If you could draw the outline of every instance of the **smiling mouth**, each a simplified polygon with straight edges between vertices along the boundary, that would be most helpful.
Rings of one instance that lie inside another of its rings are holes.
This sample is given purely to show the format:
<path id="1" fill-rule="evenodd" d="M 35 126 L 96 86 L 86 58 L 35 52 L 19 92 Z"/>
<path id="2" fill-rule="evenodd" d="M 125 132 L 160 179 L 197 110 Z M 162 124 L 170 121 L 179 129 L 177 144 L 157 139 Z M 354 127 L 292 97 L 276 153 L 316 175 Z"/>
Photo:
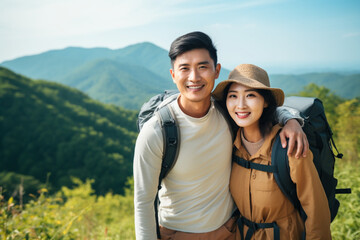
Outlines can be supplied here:
<path id="1" fill-rule="evenodd" d="M 187 86 L 188 89 L 192 89 L 196 90 L 200 89 L 204 87 L 204 85 L 199 85 L 195 86 Z"/>
<path id="2" fill-rule="evenodd" d="M 245 113 L 241 113 L 237 112 L 238 113 L 235 113 L 238 117 L 239 118 L 243 119 L 244 118 L 248 117 L 250 114 L 250 112 Z"/>

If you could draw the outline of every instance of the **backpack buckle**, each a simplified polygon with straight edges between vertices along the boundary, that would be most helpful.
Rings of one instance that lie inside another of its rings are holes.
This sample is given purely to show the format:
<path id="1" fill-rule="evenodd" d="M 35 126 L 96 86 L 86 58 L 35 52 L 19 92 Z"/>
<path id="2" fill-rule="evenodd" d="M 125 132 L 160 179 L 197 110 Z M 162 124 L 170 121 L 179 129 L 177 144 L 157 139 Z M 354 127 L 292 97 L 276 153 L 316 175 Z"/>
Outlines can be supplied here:
<path id="1" fill-rule="evenodd" d="M 163 122 L 164 127 L 165 126 L 170 126 L 175 124 L 175 121 L 173 119 L 169 119 Z"/>
<path id="2" fill-rule="evenodd" d="M 172 146 L 176 145 L 177 143 L 177 139 L 173 137 L 170 137 L 168 140 L 168 144 Z"/>

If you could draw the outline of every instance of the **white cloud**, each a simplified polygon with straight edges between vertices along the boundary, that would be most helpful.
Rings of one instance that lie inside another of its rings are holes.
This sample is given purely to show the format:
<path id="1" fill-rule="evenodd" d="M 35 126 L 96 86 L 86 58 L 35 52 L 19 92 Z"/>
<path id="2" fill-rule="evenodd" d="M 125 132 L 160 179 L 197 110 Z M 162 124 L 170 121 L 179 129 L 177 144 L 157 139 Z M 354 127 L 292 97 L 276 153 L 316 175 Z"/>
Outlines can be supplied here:
<path id="1" fill-rule="evenodd" d="M 36 34 L 50 36 L 60 36 L 85 34 L 123 28 L 127 28 L 147 24 L 155 20 L 159 17 L 156 13 L 158 11 L 156 4 L 149 4 L 149 1 L 137 0 L 128 1 L 110 0 L 55 0 L 51 1 L 39 0 L 29 1 L 13 0 L 5 0 L 0 11 L 0 28 L 7 27 L 20 34 Z"/>
<path id="2" fill-rule="evenodd" d="M 0 31 L 5 31 L 13 37 L 29 36 L 36 37 L 57 37 L 73 35 L 80 35 L 138 26 L 149 24 L 161 19 L 165 21 L 169 18 L 179 16 L 184 16 L 188 14 L 197 14 L 221 12 L 225 12 L 230 10 L 254 7 L 261 5 L 279 2 L 279 0 L 233 1 L 218 4 L 218 1 L 195 2 L 188 0 L 170 0 L 166 1 L 156 0 L 133 0 L 129 1 L 115 0 L 30 0 L 3 0 L 0 4 Z"/>

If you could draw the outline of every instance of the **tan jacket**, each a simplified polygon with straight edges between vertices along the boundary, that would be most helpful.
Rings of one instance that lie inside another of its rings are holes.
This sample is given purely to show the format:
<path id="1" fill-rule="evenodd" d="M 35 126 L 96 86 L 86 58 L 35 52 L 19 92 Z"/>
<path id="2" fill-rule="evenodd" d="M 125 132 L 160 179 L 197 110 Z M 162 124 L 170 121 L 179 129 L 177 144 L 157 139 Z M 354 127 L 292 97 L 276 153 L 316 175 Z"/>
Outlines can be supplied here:
<path id="1" fill-rule="evenodd" d="M 281 191 L 274 178 L 273 174 L 252 169 L 246 169 L 233 162 L 230 184 L 230 190 L 240 212 L 244 217 L 254 222 L 261 223 L 270 223 L 275 221 L 278 225 L 280 229 L 280 239 L 301 239 L 301 235 L 304 229 L 304 224 L 298 212 Z M 312 160 L 313 156 L 311 152 L 304 158 L 289 157 L 290 174 L 292 181 L 296 184 L 298 196 L 302 206 L 307 215 L 307 219 L 305 223 L 306 231 L 306 239 L 331 239 L 330 226 L 330 213 L 326 196 Z M 252 162 L 267 165 L 271 165 L 271 150 L 276 134 L 280 129 L 280 125 L 276 125 L 272 129 L 271 133 L 266 136 L 264 143 L 257 153 L 252 156 L 250 156 L 241 143 L 239 130 L 234 144 L 236 148 L 236 155 Z M 273 239 L 273 228 L 257 230 L 251 239 Z M 244 235 L 246 235 L 248 228 L 244 226 Z"/>

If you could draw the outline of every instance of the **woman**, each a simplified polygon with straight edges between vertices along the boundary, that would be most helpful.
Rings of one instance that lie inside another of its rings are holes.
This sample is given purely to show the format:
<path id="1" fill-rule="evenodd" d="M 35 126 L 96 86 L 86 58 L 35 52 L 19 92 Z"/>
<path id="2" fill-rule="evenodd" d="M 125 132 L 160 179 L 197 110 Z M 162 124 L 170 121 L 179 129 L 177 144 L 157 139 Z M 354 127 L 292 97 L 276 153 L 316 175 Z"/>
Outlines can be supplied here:
<path id="1" fill-rule="evenodd" d="M 238 163 L 233 162 L 230 184 L 230 191 L 240 212 L 238 223 L 239 231 L 238 238 L 244 239 L 301 239 L 306 233 L 306 239 L 331 239 L 330 226 L 330 213 L 325 193 L 312 160 L 311 152 L 304 158 L 296 159 L 293 155 L 289 157 L 290 176 L 296 187 L 298 197 L 307 217 L 305 223 L 301 218 L 299 212 L 281 191 L 276 182 L 272 173 L 242 167 Z M 218 84 L 213 93 L 214 97 L 226 103 L 226 107 L 230 116 L 239 127 L 234 144 L 234 154 L 246 161 L 264 165 L 271 165 L 271 151 L 274 140 L 281 127 L 277 125 L 273 126 L 275 109 L 283 104 L 284 94 L 281 89 L 271 88 L 267 72 L 256 66 L 249 64 L 243 64 L 236 67 L 229 75 L 229 79 Z"/>

